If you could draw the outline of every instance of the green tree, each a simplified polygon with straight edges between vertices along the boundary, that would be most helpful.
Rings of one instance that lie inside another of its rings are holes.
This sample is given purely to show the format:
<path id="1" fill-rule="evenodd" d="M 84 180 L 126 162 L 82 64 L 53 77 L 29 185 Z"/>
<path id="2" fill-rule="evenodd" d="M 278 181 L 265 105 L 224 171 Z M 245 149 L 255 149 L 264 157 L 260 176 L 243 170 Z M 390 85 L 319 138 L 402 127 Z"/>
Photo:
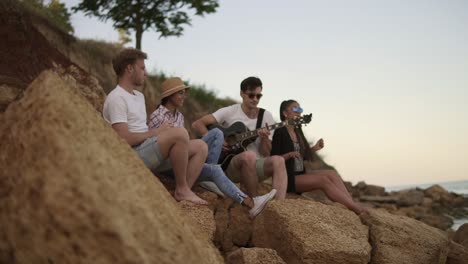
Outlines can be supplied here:
<path id="1" fill-rule="evenodd" d="M 119 41 L 118 41 L 121 46 L 127 45 L 126 44 L 131 42 L 131 39 L 129 31 L 125 29 L 120 28 L 116 29 L 118 30 L 119 37 Z"/>
<path id="2" fill-rule="evenodd" d="M 95 16 L 104 21 L 109 19 L 113 20 L 113 25 L 117 30 L 118 28 L 135 31 L 136 48 L 141 50 L 141 43 L 143 32 L 149 29 L 153 29 L 160 34 L 160 37 L 177 36 L 181 36 L 184 30 L 183 25 L 191 25 L 191 20 L 186 11 L 193 10 L 195 15 L 202 16 L 210 13 L 214 13 L 219 5 L 217 0 L 81 0 L 81 3 L 71 9 L 75 12 L 82 11 L 89 16 Z"/>

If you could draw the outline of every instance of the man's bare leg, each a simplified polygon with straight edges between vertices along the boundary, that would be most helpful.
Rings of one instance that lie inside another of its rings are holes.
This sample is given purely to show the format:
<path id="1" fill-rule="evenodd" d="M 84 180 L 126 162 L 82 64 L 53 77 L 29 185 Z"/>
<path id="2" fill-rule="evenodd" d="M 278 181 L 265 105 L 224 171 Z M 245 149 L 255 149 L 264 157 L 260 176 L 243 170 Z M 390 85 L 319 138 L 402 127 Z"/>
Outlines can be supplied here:
<path id="1" fill-rule="evenodd" d="M 265 159 L 264 164 L 264 172 L 266 177 L 272 177 L 272 188 L 277 189 L 276 197 L 274 197 L 278 200 L 284 200 L 286 196 L 287 186 L 287 172 L 285 167 L 285 163 L 283 158 L 279 156 L 270 156 Z"/>
<path id="2" fill-rule="evenodd" d="M 208 149 L 207 145 L 204 141 L 199 139 L 189 140 L 188 154 L 189 156 L 187 174 L 187 185 L 191 188 L 196 181 L 199 176 L 208 154 Z"/>
<path id="3" fill-rule="evenodd" d="M 250 197 L 256 197 L 257 195 L 258 178 L 256 172 L 256 154 L 250 151 L 246 151 L 239 154 L 234 157 L 231 161 L 236 165 L 236 169 L 240 171 L 241 176 L 240 177 L 241 184 L 245 185 L 246 190 L 246 194 Z"/>
<path id="4" fill-rule="evenodd" d="M 169 157 L 172 165 L 176 184 L 174 197 L 177 201 L 186 200 L 201 205 L 207 204 L 207 202 L 199 197 L 191 191 L 191 189 L 187 183 L 188 152 L 189 139 L 187 131 L 182 128 L 172 128 L 161 133 L 158 137 L 157 143 L 160 149 L 163 158 Z"/>

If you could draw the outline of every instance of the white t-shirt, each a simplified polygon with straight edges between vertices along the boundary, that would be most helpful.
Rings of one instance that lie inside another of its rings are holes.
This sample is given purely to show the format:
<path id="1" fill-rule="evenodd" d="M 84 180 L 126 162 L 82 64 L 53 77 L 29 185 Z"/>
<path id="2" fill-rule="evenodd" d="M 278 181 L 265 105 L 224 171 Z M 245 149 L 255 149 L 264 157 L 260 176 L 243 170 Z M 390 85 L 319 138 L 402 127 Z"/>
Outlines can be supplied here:
<path id="1" fill-rule="evenodd" d="M 240 122 L 244 123 L 249 130 L 256 130 L 257 118 L 253 119 L 249 118 L 243 111 L 241 108 L 241 104 L 237 104 L 222 108 L 218 110 L 212 114 L 220 126 L 227 128 L 236 122 Z M 269 111 L 265 110 L 263 118 L 261 127 L 265 127 L 266 124 L 271 125 L 276 123 L 274 120 L 272 115 Z M 253 143 L 248 145 L 247 149 L 256 153 L 257 157 L 262 157 L 258 150 L 260 142 L 260 138 L 257 138 Z M 270 131 L 270 140 L 272 139 L 273 133 L 275 131 Z"/>
<path id="2" fill-rule="evenodd" d="M 140 92 L 136 90 L 132 90 L 134 94 L 129 93 L 123 88 L 118 85 L 107 95 L 103 108 L 103 116 L 106 121 L 111 124 L 120 123 L 127 123 L 129 131 L 133 133 L 140 133 L 148 131 L 147 118 L 144 95 Z"/>

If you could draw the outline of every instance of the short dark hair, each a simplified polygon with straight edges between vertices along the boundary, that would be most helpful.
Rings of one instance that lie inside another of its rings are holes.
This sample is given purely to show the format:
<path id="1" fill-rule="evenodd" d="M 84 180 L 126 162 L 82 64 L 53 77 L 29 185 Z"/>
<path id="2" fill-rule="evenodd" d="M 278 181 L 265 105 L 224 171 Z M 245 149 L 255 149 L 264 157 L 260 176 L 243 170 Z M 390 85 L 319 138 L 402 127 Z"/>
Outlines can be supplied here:
<path id="1" fill-rule="evenodd" d="M 240 85 L 240 88 L 242 92 L 246 92 L 248 90 L 252 90 L 258 87 L 264 88 L 262 86 L 262 82 L 258 77 L 254 77 L 252 76 L 243 80 Z"/>
<path id="2" fill-rule="evenodd" d="M 128 48 L 124 49 L 115 56 L 112 61 L 113 68 L 115 72 L 118 77 L 121 77 L 125 69 L 128 65 L 132 65 L 139 59 L 147 59 L 147 55 L 146 53 L 141 51 L 141 50 L 131 48 Z"/>

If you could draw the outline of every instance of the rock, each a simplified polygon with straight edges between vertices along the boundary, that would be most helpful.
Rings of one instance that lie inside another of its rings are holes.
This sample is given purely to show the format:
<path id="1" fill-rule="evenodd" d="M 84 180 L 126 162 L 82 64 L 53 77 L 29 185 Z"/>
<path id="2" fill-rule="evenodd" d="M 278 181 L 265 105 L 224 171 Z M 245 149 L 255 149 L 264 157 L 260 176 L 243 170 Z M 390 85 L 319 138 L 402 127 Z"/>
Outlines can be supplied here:
<path id="1" fill-rule="evenodd" d="M 286 264 L 277 253 L 274 249 L 261 248 L 240 248 L 228 255 L 226 264 Z"/>
<path id="2" fill-rule="evenodd" d="M 422 204 L 424 198 L 424 194 L 422 191 L 411 189 L 413 190 L 405 190 L 401 191 L 398 193 L 398 197 L 397 204 L 400 206 L 413 206 Z"/>
<path id="3" fill-rule="evenodd" d="M 450 241 L 450 249 L 446 264 L 468 264 L 468 249 L 465 247 L 453 241 Z"/>
<path id="4" fill-rule="evenodd" d="M 23 90 L 14 86 L 12 86 L 8 85 L 2 82 L 4 81 L 0 79 L 0 112 L 4 112 L 8 105 L 21 95 L 22 91 Z"/>
<path id="5" fill-rule="evenodd" d="M 261 214 L 255 219 L 252 240 L 252 244 L 257 247 L 263 247 L 275 249 L 284 261 L 288 263 L 368 263 L 371 249 L 368 240 L 368 231 L 366 226 L 362 225 L 359 219 L 352 211 L 336 206 L 329 206 L 316 202 L 298 199 L 294 200 L 287 200 L 270 202 Z"/>
<path id="6" fill-rule="evenodd" d="M 215 228 L 216 230 L 216 224 L 214 219 L 214 215 L 213 211 L 208 208 L 210 207 L 204 206 L 198 206 L 193 204 L 189 202 L 184 201 L 179 203 L 184 214 L 190 219 L 193 224 L 193 233 L 198 237 L 207 241 L 212 242 L 214 238 Z"/>
<path id="7" fill-rule="evenodd" d="M 233 208 L 231 208 L 230 213 L 230 219 L 229 226 L 227 230 L 231 233 L 232 240 L 234 245 L 238 246 L 243 247 L 247 246 L 251 238 L 253 227 L 253 222 L 249 218 L 249 213 L 247 208 L 239 204 L 235 204 Z"/>
<path id="8" fill-rule="evenodd" d="M 366 195 L 364 196 L 360 196 L 360 200 L 363 201 L 369 202 L 386 203 L 396 203 L 398 199 L 397 197 L 391 196 L 372 196 Z"/>
<path id="9" fill-rule="evenodd" d="M 372 247 L 372 256 L 370 264 L 429 264 L 444 264 L 448 254 L 449 246 L 448 239 L 444 232 L 407 217 L 394 215 L 388 213 L 384 211 L 373 210 L 366 214 L 362 214 L 361 219 L 365 224 L 369 226 L 370 240 Z"/>
<path id="10" fill-rule="evenodd" d="M 433 200 L 431 198 L 425 197 L 424 197 L 422 202 L 421 205 L 425 207 L 431 208 L 433 205 Z"/>
<path id="11" fill-rule="evenodd" d="M 364 195 L 375 196 L 384 196 L 385 194 L 385 188 L 380 186 L 374 185 L 367 185 L 364 190 Z"/>
<path id="12" fill-rule="evenodd" d="M 434 215 L 429 214 L 419 217 L 418 220 L 419 220 L 433 227 L 434 227 L 438 228 L 442 230 L 446 230 L 450 229 L 453 225 L 454 224 L 453 219 L 445 215 Z"/>
<path id="13" fill-rule="evenodd" d="M 223 199 L 221 203 L 219 203 L 215 211 L 215 219 L 216 225 L 215 238 L 215 242 L 218 247 L 220 247 L 223 252 L 228 252 L 232 251 L 234 246 L 231 232 L 227 231 L 229 226 L 230 220 L 230 208 L 234 205 L 234 201 L 230 199 Z"/>
<path id="14" fill-rule="evenodd" d="M 362 181 L 358 182 L 355 186 L 357 188 L 361 190 L 364 190 L 365 189 L 367 185 L 364 181 Z"/>
<path id="15" fill-rule="evenodd" d="M 425 207 L 421 206 L 412 206 L 410 207 L 402 207 L 397 210 L 402 213 L 399 215 L 402 215 L 407 216 L 418 220 L 427 215 L 431 213 L 430 208 Z"/>
<path id="16" fill-rule="evenodd" d="M 0 141 L 2 145 L 0 152 L 0 208 L 2 213 L 0 217 L 0 240 L 0 263 L 187 263 L 188 258 L 194 263 L 222 263 L 222 257 L 212 244 L 195 236 L 191 221 L 185 217 L 174 200 L 124 140 L 120 138 L 82 96 L 78 93 L 69 80 L 62 80 L 57 73 L 44 72 L 29 86 L 23 98 L 11 104 L 0 118 Z"/>
<path id="17" fill-rule="evenodd" d="M 444 205 L 446 204 L 450 204 L 453 199 L 455 199 L 455 196 L 453 196 L 447 191 L 442 187 L 439 185 L 434 185 L 424 190 L 424 194 L 428 197 L 432 199 L 433 199 L 434 202 L 438 202 Z"/>
<path id="18" fill-rule="evenodd" d="M 322 190 L 317 189 L 312 191 L 302 193 L 301 196 L 305 197 L 308 199 L 326 204 L 331 204 L 333 203 L 326 195 Z"/>
<path id="19" fill-rule="evenodd" d="M 466 224 L 461 225 L 455 233 L 453 237 L 453 240 L 459 244 L 460 244 L 465 247 L 468 248 L 468 223 L 464 223 Z"/>

